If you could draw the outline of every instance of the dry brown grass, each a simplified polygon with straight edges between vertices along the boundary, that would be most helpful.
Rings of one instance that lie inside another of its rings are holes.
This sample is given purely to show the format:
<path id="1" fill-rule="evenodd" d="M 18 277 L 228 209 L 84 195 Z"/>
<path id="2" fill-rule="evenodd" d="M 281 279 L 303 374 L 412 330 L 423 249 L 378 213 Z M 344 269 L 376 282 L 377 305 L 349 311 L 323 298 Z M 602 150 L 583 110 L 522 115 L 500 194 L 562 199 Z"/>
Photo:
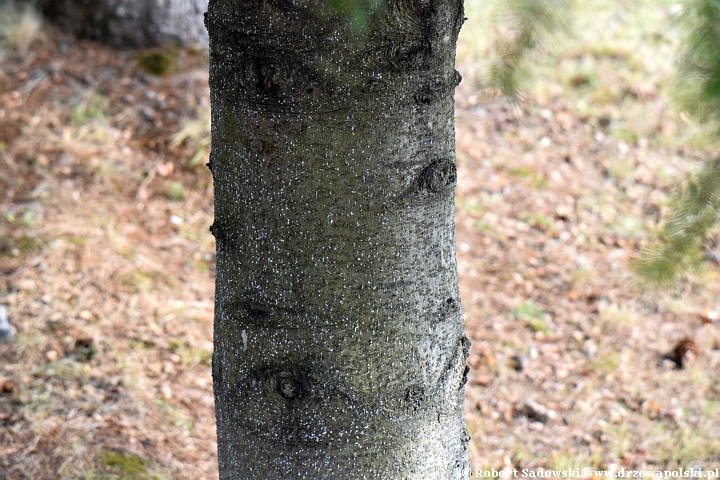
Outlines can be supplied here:
<path id="1" fill-rule="evenodd" d="M 529 102 L 515 111 L 501 103 L 481 105 L 471 87 L 475 63 L 469 41 L 463 39 L 461 71 L 466 78 L 458 92 L 458 255 L 467 332 L 473 341 L 466 409 L 471 435 L 471 457 L 475 467 L 628 468 L 719 465 L 720 461 L 718 367 L 720 363 L 720 326 L 716 265 L 704 277 L 688 281 L 683 292 L 644 298 L 634 289 L 625 263 L 658 222 L 673 181 L 689 168 L 690 151 L 676 146 L 687 130 L 667 106 L 661 83 L 666 65 L 604 33 L 585 51 L 576 43 L 538 67 L 543 73 Z M 212 220 L 212 182 L 204 165 L 208 97 L 204 58 L 186 50 L 179 55 L 180 72 L 158 80 L 135 67 L 133 52 L 118 52 L 44 28 L 47 40 L 30 43 L 31 56 L 22 56 L 16 47 L 0 65 L 0 299 L 20 333 L 12 343 L 0 345 L 0 479 L 217 478 L 210 370 L 214 243 L 207 229 Z M 680 370 L 667 356 L 684 337 L 694 338 L 701 352 L 693 366 Z M 626 14 L 652 16 L 651 4 L 608 3 L 618 10 L 606 16 L 623 22 Z M 570 80 L 581 74 L 591 83 L 575 84 Z M 673 41 L 660 38 L 657 52 Z M 607 18 L 599 6 L 595 20 Z"/>
<path id="2" fill-rule="evenodd" d="M 672 186 L 696 164 L 697 156 L 685 143 L 695 130 L 670 109 L 666 89 L 677 39 L 670 25 L 674 9 L 671 1 L 605 2 L 592 0 L 578 4 L 575 35 L 553 53 L 534 59 L 535 84 L 531 84 L 527 102 L 515 110 L 501 102 L 481 104 L 471 85 L 486 56 L 483 50 L 466 51 L 461 69 L 466 79 L 457 94 L 459 177 L 457 220 L 458 257 L 467 332 L 473 342 L 465 410 L 473 439 L 470 457 L 477 468 L 589 468 L 610 470 L 688 467 L 716 468 L 720 462 L 719 374 L 720 344 L 718 265 L 712 263 L 704 276 L 687 279 L 680 292 L 645 294 L 636 287 L 626 264 L 661 222 Z M 685 339 L 693 339 L 700 352 L 695 362 L 676 362 L 674 348 Z M 554 416 L 533 414 L 526 401 L 556 412 Z M 480 2 L 468 2 L 468 15 L 483 18 Z M 466 29 L 465 44 L 474 33 Z"/>
<path id="3" fill-rule="evenodd" d="M 19 334 L 13 343 L 0 345 L 0 478 L 98 478 L 125 470 L 126 478 L 212 478 L 216 476 L 214 426 L 210 372 L 214 242 L 208 231 L 212 216 L 211 180 L 207 169 L 189 166 L 197 151 L 182 142 L 170 146 L 170 140 L 200 104 L 207 104 L 206 66 L 202 57 L 184 53 L 184 73 L 157 80 L 134 67 L 131 55 L 72 39 L 52 31 L 53 45 L 34 42 L 31 64 L 18 48 L 0 68 L 0 273 L 0 302 L 7 307 Z M 167 191 L 179 187 L 186 193 L 181 201 L 170 199 Z M 137 457 L 144 473 L 130 472 Z"/>

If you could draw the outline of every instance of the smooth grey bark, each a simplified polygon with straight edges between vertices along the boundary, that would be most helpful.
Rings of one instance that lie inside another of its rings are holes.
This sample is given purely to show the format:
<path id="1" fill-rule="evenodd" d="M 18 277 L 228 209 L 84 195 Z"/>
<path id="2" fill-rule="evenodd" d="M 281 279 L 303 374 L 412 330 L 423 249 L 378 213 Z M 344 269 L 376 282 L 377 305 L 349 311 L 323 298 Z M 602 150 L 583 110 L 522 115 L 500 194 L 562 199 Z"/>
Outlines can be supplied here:
<path id="1" fill-rule="evenodd" d="M 205 28 L 203 15 L 207 8 L 208 0 L 40 0 L 39 5 L 47 16 L 55 21 L 66 30 L 80 36 L 96 39 L 117 47 L 139 48 L 170 44 L 207 43 L 207 32 Z"/>
<path id="2" fill-rule="evenodd" d="M 210 36 L 210 78 L 212 113 L 212 148 L 210 168 L 215 182 L 215 220 L 211 230 L 217 241 L 217 264 L 213 372 L 221 479 L 460 479 L 467 462 L 467 434 L 463 420 L 463 398 L 469 342 L 464 335 L 454 247 L 454 193 L 456 181 L 453 94 L 460 77 L 454 69 L 456 39 L 463 20 L 462 0 L 391 0 L 386 8 L 373 11 L 366 29 L 351 26 L 352 18 L 324 9 L 318 0 L 211 0 L 206 22 Z"/>

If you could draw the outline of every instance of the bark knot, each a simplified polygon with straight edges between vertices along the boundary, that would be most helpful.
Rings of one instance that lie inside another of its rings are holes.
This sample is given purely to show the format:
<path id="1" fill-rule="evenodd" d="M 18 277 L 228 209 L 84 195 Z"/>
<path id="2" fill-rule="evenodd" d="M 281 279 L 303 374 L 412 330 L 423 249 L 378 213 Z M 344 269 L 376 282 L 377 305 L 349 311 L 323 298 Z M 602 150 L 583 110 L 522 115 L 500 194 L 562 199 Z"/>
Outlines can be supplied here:
<path id="1" fill-rule="evenodd" d="M 304 392 L 303 383 L 300 379 L 295 377 L 291 372 L 283 371 L 278 374 L 277 389 L 278 393 L 284 398 L 288 400 L 294 400 L 302 397 Z"/>
<path id="2" fill-rule="evenodd" d="M 226 252 L 236 248 L 235 239 L 230 225 L 216 219 L 209 229 L 211 233 L 216 239 L 217 249 L 220 252 Z"/>
<path id="3" fill-rule="evenodd" d="M 455 163 L 448 159 L 439 159 L 432 162 L 422 170 L 418 177 L 417 181 L 418 189 L 423 192 L 435 195 L 441 194 L 451 187 L 455 186 L 457 175 Z"/>
<path id="4" fill-rule="evenodd" d="M 426 397 L 424 387 L 420 385 L 413 385 L 408 388 L 406 392 L 405 399 L 408 402 L 410 410 L 417 411 L 422 405 L 425 401 Z"/>
<path id="5" fill-rule="evenodd" d="M 455 70 L 454 72 L 454 76 L 455 86 L 458 86 L 461 82 L 462 80 L 462 76 L 458 70 Z"/>

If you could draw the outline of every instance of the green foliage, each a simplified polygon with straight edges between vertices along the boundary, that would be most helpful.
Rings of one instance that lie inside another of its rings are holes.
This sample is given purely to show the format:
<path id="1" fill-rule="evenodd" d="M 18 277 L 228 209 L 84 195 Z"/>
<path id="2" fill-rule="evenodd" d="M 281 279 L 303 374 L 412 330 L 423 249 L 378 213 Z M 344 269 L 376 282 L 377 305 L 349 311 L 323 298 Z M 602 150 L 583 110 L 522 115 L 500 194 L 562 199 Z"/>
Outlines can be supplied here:
<path id="1" fill-rule="evenodd" d="M 5 256 L 13 257 L 30 254 L 38 251 L 42 249 L 45 243 L 40 238 L 27 235 L 21 235 L 14 237 L 8 235 L 6 236 L 0 236 L 0 257 Z"/>
<path id="2" fill-rule="evenodd" d="M 570 32 L 571 9 L 573 0 L 507 0 L 501 3 L 501 10 L 495 14 L 497 35 L 494 44 L 494 58 L 480 87 L 484 89 L 495 89 L 514 102 L 520 99 L 524 82 L 530 75 L 528 65 L 528 57 L 535 51 L 546 49 L 553 35 L 559 32 Z"/>
<path id="3" fill-rule="evenodd" d="M 168 199 L 178 201 L 184 200 L 187 194 L 185 189 L 182 183 L 178 182 L 172 182 L 169 186 L 166 191 L 166 195 Z"/>
<path id="4" fill-rule="evenodd" d="M 87 124 L 94 120 L 101 120 L 107 116 L 109 105 L 108 99 L 100 93 L 95 91 L 88 91 L 80 97 L 75 100 L 71 113 L 71 120 L 74 126 L 82 126 Z"/>
<path id="5" fill-rule="evenodd" d="M 641 281 L 655 287 L 670 287 L 676 284 L 681 273 L 697 273 L 704 265 L 703 244 L 715 231 L 720 219 L 720 157 L 716 154 L 707 161 L 702 169 L 679 190 L 671 204 L 671 212 L 655 241 L 632 266 Z M 703 127 L 711 143 L 717 144 L 720 140 L 720 0 L 686 0 L 679 24 L 685 33 L 683 47 L 673 88 L 674 99 L 677 106 Z"/>
<path id="6" fill-rule="evenodd" d="M 676 284 L 679 274 L 687 272 L 698 272 L 704 265 L 703 245 L 708 237 L 712 234 L 720 218 L 720 158 L 714 158 L 675 195 L 671 212 L 655 242 L 644 251 L 641 257 L 633 262 L 633 268 L 643 282 L 659 287 L 670 287 Z"/>
<path id="7" fill-rule="evenodd" d="M 687 0 L 682 14 L 679 19 L 679 23 L 685 33 L 684 50 L 680 58 L 677 77 L 674 87 L 674 99 L 678 107 L 712 132 L 716 139 L 720 139 L 720 0 Z"/>
<path id="8" fill-rule="evenodd" d="M 545 315 L 541 306 L 531 301 L 526 301 L 511 310 L 509 317 L 523 321 L 532 331 L 541 332 L 548 334 L 552 333 L 551 329 L 544 320 Z"/>
<path id="9" fill-rule="evenodd" d="M 522 218 L 528 225 L 532 226 L 544 231 L 548 230 L 552 230 L 554 226 L 552 221 L 542 214 L 537 214 L 533 215 L 527 214 Z"/>
<path id="10" fill-rule="evenodd" d="M 152 463 L 147 459 L 131 453 L 109 452 L 102 452 L 100 455 L 100 466 L 103 468 L 117 468 L 121 472 L 120 476 L 112 475 L 103 475 L 98 478 L 102 479 L 126 479 L 149 480 L 160 480 L 165 477 L 151 471 Z"/>
<path id="11" fill-rule="evenodd" d="M 180 46 L 172 46 L 170 47 L 146 53 L 138 54 L 134 57 L 140 67 L 152 74 L 157 76 L 161 76 L 175 71 L 179 69 L 177 61 L 180 51 Z"/>

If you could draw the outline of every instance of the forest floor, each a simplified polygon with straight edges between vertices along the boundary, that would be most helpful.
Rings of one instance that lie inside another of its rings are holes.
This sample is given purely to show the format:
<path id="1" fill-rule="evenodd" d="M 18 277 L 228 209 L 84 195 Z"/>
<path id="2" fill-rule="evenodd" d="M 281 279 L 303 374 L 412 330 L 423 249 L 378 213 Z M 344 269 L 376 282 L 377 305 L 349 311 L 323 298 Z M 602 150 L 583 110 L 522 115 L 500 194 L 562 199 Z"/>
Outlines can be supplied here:
<path id="1" fill-rule="evenodd" d="M 577 34 L 556 51 L 535 59 L 536 76 L 526 100 L 516 108 L 502 101 L 482 103 L 475 84 L 488 51 L 487 9 L 469 1 L 457 66 L 465 78 L 456 96 L 458 175 L 456 218 L 459 273 L 467 334 L 472 341 L 465 413 L 471 435 L 470 455 L 474 468 L 629 469 L 720 468 L 720 275 L 715 263 L 701 276 L 686 279 L 676 291 L 649 294 L 637 288 L 627 263 L 649 239 L 661 220 L 674 184 L 698 165 L 699 155 L 690 147 L 693 128 L 670 109 L 666 90 L 677 40 L 668 26 L 676 7 L 667 1 L 609 2 L 589 1 L 578 20 Z M 177 70 L 159 78 L 138 67 L 137 52 L 118 52 L 92 42 L 75 40 L 43 24 L 26 46 L 17 35 L 3 54 L 0 41 L 0 299 L 18 333 L 12 342 L 0 344 L 0 479 L 217 479 L 211 368 L 215 240 L 207 231 L 213 217 L 211 176 L 207 170 L 209 99 L 206 57 L 190 48 L 176 52 Z M 675 351 L 679 344 L 691 348 L 682 362 Z"/>

